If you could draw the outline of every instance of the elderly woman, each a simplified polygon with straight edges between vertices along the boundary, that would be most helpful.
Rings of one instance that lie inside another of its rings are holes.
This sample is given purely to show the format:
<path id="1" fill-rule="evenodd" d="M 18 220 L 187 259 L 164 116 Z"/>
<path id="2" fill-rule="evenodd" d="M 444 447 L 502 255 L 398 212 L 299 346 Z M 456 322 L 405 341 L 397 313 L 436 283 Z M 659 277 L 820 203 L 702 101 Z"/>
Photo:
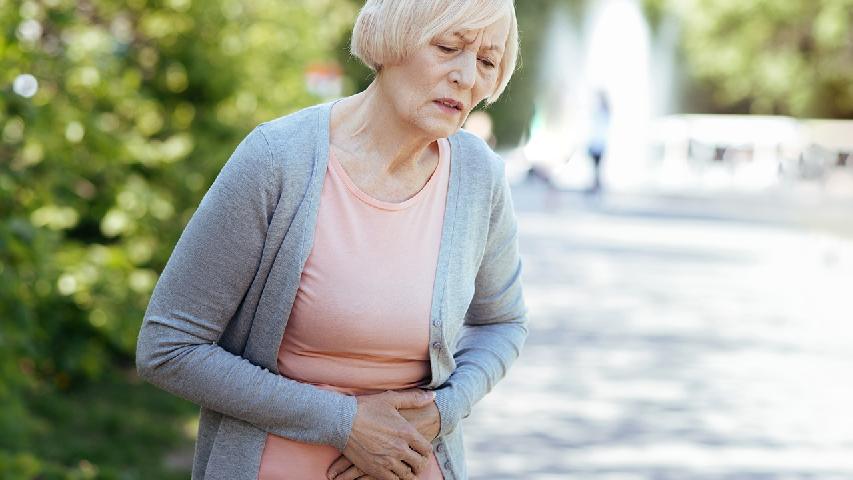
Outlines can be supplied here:
<path id="1" fill-rule="evenodd" d="M 154 290 L 137 341 L 137 369 L 143 379 L 201 406 L 192 478 L 242 480 L 302 479 L 466 479 L 460 419 L 502 378 L 519 353 L 527 334 L 514 213 L 502 162 L 480 139 L 459 129 L 477 104 L 497 100 L 515 68 L 518 35 L 512 0 L 369 0 L 359 14 L 352 37 L 352 51 L 377 73 L 366 91 L 259 124 L 237 147 L 201 201 L 177 243 Z"/>

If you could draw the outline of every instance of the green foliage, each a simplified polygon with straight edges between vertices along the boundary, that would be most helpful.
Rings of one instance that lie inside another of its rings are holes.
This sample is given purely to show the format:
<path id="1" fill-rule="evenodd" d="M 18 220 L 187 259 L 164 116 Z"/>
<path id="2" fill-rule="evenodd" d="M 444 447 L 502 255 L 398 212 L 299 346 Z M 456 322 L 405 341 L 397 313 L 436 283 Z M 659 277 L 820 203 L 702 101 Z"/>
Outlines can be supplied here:
<path id="1" fill-rule="evenodd" d="M 718 111 L 739 111 L 764 114 L 786 114 L 802 117 L 822 117 L 853 118 L 853 0 L 764 0 L 747 2 L 730 0 L 644 0 L 654 19 L 669 13 L 679 19 L 682 27 L 683 53 L 692 78 L 711 91 L 712 105 Z"/>
<path id="2" fill-rule="evenodd" d="M 96 381 L 103 381 L 118 369 L 132 368 L 136 337 L 151 291 L 184 225 L 206 189 L 241 138 L 260 121 L 268 120 L 321 100 L 307 93 L 303 74 L 308 63 L 333 58 L 333 46 L 352 21 L 355 9 L 350 3 L 310 0 L 281 2 L 275 0 L 145 1 L 0 0 L 0 291 L 0 438 L 15 438 L 0 457 L 0 470 L 21 472 L 10 478 L 34 478 L 36 469 L 43 478 L 53 478 L 52 468 L 78 479 L 63 467 L 71 461 L 36 440 L 40 426 L 27 395 L 37 392 L 50 400 Z M 38 92 L 29 99 L 13 91 L 13 82 L 21 74 L 32 74 L 38 81 Z M 26 452 L 27 446 L 45 453 L 45 458 Z"/>
<path id="3" fill-rule="evenodd" d="M 177 480 L 188 478 L 197 418 L 198 407 L 150 385 L 141 383 L 130 370 L 124 376 L 112 375 L 100 381 L 58 396 L 42 390 L 28 393 L 25 399 L 29 408 L 30 430 L 26 436 L 3 435 L 0 439 L 0 478 L 8 479 L 145 479 L 152 478 Z M 171 465 L 161 465 L 159 458 L 172 458 Z"/>

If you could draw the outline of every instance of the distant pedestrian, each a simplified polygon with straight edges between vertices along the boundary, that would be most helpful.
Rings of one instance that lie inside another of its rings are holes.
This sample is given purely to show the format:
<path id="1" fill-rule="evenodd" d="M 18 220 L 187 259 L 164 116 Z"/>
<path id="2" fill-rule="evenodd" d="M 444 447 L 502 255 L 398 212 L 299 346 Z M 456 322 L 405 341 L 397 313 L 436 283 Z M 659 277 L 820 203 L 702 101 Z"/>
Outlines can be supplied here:
<path id="1" fill-rule="evenodd" d="M 598 196 L 602 191 L 601 166 L 608 144 L 611 114 L 608 98 L 604 91 L 598 89 L 590 115 L 590 129 L 587 141 L 587 152 L 593 163 L 593 182 L 587 192 Z"/>

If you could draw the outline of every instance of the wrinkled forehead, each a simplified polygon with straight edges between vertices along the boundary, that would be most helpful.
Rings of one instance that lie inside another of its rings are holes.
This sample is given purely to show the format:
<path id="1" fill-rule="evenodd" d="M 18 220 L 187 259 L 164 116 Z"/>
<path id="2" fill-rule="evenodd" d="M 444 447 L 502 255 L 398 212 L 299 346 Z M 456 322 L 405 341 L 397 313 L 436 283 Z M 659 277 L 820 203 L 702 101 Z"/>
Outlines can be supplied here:
<path id="1" fill-rule="evenodd" d="M 456 25 L 442 32 L 439 36 L 443 38 L 447 38 L 460 41 L 465 44 L 479 43 L 481 50 L 497 51 L 502 53 L 504 51 L 506 42 L 509 36 L 510 22 L 509 15 L 505 15 L 488 25 L 484 26 L 469 26 L 464 24 Z"/>

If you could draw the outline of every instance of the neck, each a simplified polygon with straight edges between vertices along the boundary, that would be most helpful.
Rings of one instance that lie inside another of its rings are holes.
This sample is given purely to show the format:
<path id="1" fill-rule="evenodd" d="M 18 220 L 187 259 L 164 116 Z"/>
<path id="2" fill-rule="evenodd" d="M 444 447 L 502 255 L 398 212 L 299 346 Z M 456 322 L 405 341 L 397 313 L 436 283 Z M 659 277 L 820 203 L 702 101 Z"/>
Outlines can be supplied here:
<path id="1" fill-rule="evenodd" d="M 428 150 L 435 140 L 402 119 L 394 109 L 390 99 L 384 94 L 377 77 L 365 91 L 341 100 L 333 109 L 331 123 L 331 140 L 334 145 L 363 160 L 371 162 L 381 172 L 391 174 L 417 169 L 431 158 Z"/>

